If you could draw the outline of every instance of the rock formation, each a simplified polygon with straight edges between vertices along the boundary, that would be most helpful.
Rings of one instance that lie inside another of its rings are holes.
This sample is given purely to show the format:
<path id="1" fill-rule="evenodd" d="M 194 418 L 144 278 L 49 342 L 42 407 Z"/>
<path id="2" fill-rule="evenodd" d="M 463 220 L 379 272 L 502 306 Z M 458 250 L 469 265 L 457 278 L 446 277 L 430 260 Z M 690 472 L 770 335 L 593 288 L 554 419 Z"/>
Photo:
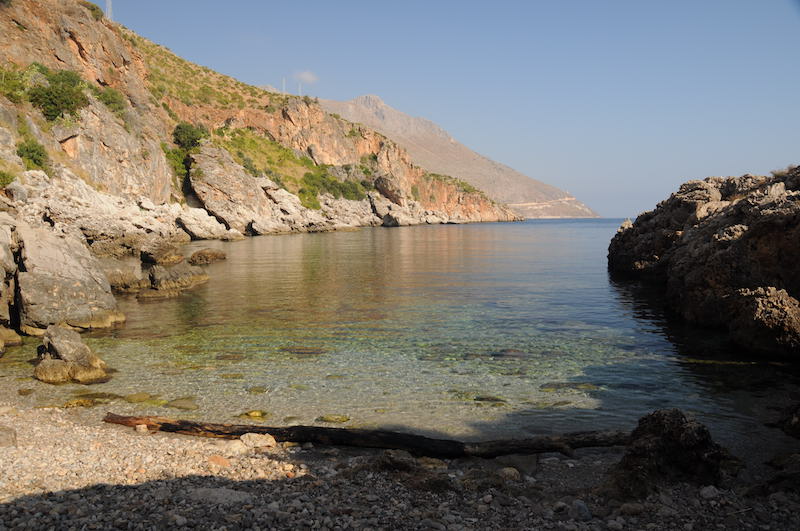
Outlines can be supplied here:
<path id="1" fill-rule="evenodd" d="M 87 384 L 104 382 L 109 379 L 105 362 L 95 355 L 88 346 L 84 344 L 77 332 L 58 326 L 50 325 L 44 333 L 43 338 L 43 344 L 40 348 L 40 360 L 34 371 L 34 377 L 42 382 L 54 384 L 73 382 Z"/>
<path id="2" fill-rule="evenodd" d="M 660 282 L 665 287 L 667 304 L 688 321 L 704 326 L 727 328 L 733 341 L 751 351 L 769 355 L 797 356 L 800 352 L 800 276 L 796 273 L 800 258 L 800 169 L 796 168 L 768 177 L 747 175 L 737 178 L 709 178 L 702 181 L 689 181 L 654 210 L 641 215 L 632 223 L 623 224 L 609 246 L 609 267 L 612 272 Z"/>
<path id="3" fill-rule="evenodd" d="M 704 485 L 718 485 L 728 475 L 736 471 L 737 461 L 722 447 L 713 441 L 707 428 L 695 420 L 689 419 L 678 409 L 656 411 L 641 418 L 632 434 L 622 460 L 610 471 L 608 485 L 612 491 L 626 497 L 644 497 L 662 484 L 683 481 Z"/>

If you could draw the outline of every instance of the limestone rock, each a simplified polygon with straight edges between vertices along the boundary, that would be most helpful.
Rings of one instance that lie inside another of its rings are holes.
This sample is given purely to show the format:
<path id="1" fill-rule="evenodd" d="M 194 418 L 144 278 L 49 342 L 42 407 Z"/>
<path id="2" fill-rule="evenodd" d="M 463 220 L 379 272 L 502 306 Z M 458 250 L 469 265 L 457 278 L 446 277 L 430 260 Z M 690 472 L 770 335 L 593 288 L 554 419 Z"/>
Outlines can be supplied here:
<path id="1" fill-rule="evenodd" d="M 188 260 L 191 265 L 203 265 L 227 259 L 227 255 L 222 251 L 216 249 L 204 248 L 193 253 Z"/>
<path id="2" fill-rule="evenodd" d="M 59 326 L 51 325 L 46 330 L 43 337 L 43 344 L 47 352 L 53 357 L 68 362 L 80 362 L 88 358 L 91 353 L 90 349 L 81 339 L 80 335 L 76 332 Z"/>
<path id="3" fill-rule="evenodd" d="M 98 262 L 110 285 L 113 291 L 124 293 L 133 293 L 150 287 L 150 280 L 143 270 L 141 261 L 137 258 L 131 257 L 113 258 L 106 257 L 102 258 L 98 258 Z"/>
<path id="4" fill-rule="evenodd" d="M 34 370 L 34 377 L 43 382 L 53 384 L 71 382 L 86 384 L 102 382 L 109 379 L 106 363 L 95 355 L 83 341 L 77 332 L 58 326 L 50 325 L 45 332 L 40 354 L 42 358 Z"/>
<path id="5" fill-rule="evenodd" d="M 208 277 L 201 268 L 191 265 L 186 262 L 182 262 L 176 265 L 167 267 L 168 266 L 156 265 L 148 269 L 152 287 L 156 290 L 181 290 L 188 289 L 208 280 Z"/>
<path id="6" fill-rule="evenodd" d="M 177 218 L 177 222 L 191 237 L 194 240 L 224 239 L 228 231 L 226 227 L 202 208 L 197 208 L 185 207 Z"/>
<path id="7" fill-rule="evenodd" d="M 73 237 L 60 235 L 44 228 L 33 228 L 25 224 L 19 224 L 16 229 L 22 244 L 21 260 L 25 270 L 18 272 L 21 326 L 27 331 L 37 333 L 52 324 L 63 323 L 80 328 L 97 328 L 108 327 L 123 319 L 117 308 L 110 286 L 97 261 L 82 242 Z"/>
<path id="8" fill-rule="evenodd" d="M 247 433 L 240 437 L 242 443 L 249 448 L 270 448 L 275 447 L 277 443 L 273 436 L 266 434 Z"/>

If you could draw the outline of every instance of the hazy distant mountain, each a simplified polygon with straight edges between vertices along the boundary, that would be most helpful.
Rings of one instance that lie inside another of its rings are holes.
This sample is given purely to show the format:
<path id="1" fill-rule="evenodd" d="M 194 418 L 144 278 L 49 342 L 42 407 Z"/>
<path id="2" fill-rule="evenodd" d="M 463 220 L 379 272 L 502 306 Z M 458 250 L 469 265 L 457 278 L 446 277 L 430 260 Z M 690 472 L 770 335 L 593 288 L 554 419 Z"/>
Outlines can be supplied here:
<path id="1" fill-rule="evenodd" d="M 365 95 L 346 102 L 320 100 L 321 105 L 329 112 L 337 114 L 350 121 L 360 123 L 377 130 L 407 149 L 415 163 L 431 171 L 456 177 L 468 182 L 487 193 L 494 200 L 507 204 L 517 213 L 526 217 L 597 217 L 596 213 L 569 194 L 553 186 L 531 178 L 507 166 L 494 161 L 471 150 L 454 139 L 443 129 L 429 120 L 410 116 L 387 105 L 377 95 Z"/>

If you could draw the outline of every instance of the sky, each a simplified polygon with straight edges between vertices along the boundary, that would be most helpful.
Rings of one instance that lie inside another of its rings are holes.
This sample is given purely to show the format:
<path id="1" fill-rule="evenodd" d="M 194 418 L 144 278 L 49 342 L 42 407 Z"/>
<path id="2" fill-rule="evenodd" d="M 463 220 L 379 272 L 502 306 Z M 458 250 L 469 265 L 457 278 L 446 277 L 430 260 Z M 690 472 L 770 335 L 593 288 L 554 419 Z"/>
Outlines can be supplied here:
<path id="1" fill-rule="evenodd" d="M 301 79 L 304 94 L 343 101 L 365 94 L 377 94 L 393 108 L 434 121 L 471 149 L 538 179 L 568 191 L 606 217 L 632 217 L 653 207 L 687 180 L 717 175 L 767 174 L 800 160 L 800 0 L 551 0 L 503 1 L 438 0 L 389 2 L 359 0 L 284 2 L 269 0 L 113 0 L 113 19 L 192 61 L 255 85 L 270 85 L 296 92 Z"/>

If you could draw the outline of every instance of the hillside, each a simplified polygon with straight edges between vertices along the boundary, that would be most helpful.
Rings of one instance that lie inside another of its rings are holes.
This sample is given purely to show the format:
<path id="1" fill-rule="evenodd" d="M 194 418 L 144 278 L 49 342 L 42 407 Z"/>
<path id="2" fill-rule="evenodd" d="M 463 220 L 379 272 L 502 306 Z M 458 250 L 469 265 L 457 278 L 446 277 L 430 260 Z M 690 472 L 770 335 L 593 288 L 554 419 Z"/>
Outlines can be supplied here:
<path id="1" fill-rule="evenodd" d="M 532 218 L 543 217 L 597 217 L 596 213 L 579 201 L 560 189 L 529 177 L 509 167 L 476 153 L 454 139 L 443 129 L 429 120 L 410 116 L 387 105 L 378 96 L 365 95 L 346 102 L 322 100 L 321 104 L 328 111 L 340 115 L 350 121 L 361 123 L 382 133 L 406 149 L 414 162 L 432 171 L 455 176 L 486 192 L 489 197 L 501 203 L 505 203 L 520 216 Z"/>
<path id="2" fill-rule="evenodd" d="M 84 0 L 11 0 L 0 3 L 0 192 L 0 250 L 6 275 L 0 289 L 0 326 L 40 334 L 49 324 L 65 323 L 78 328 L 106 327 L 120 320 L 111 291 L 138 292 L 140 297 L 170 296 L 205 279 L 201 269 L 188 265 L 174 246 L 195 239 L 238 239 L 255 235 L 338 230 L 357 227 L 517 220 L 512 212 L 466 182 L 429 171 L 413 163 L 406 151 L 377 131 L 326 113 L 315 100 L 278 94 L 246 84 L 190 62 L 106 19 L 98 6 Z"/>

